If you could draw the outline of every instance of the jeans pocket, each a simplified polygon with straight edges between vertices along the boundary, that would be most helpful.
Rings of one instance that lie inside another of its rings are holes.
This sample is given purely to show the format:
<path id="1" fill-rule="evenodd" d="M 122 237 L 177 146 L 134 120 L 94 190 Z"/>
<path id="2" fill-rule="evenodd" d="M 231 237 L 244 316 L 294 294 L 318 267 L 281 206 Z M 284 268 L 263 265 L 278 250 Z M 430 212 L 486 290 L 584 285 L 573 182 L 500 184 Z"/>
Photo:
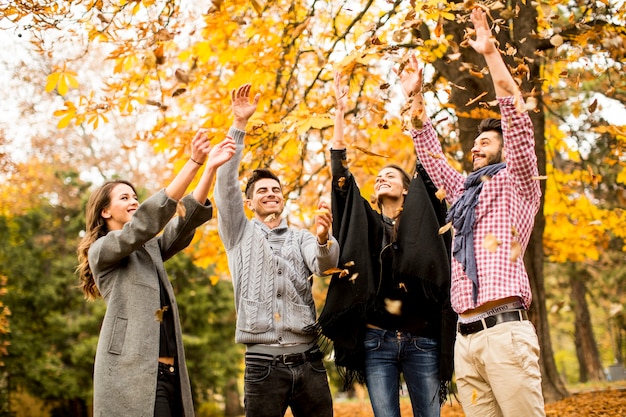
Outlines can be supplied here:
<path id="1" fill-rule="evenodd" d="M 412 343 L 414 348 L 419 351 L 425 352 L 438 351 L 438 342 L 434 339 L 422 337 L 412 337 Z"/>
<path id="2" fill-rule="evenodd" d="M 308 361 L 307 363 L 311 370 L 317 373 L 325 373 L 326 371 L 323 360 L 321 359 L 316 359 L 318 360 Z"/>
<path id="3" fill-rule="evenodd" d="M 368 329 L 365 334 L 365 336 L 363 344 L 365 351 L 375 351 L 381 348 L 382 340 L 381 336 L 378 332 Z"/>
<path id="4" fill-rule="evenodd" d="M 263 363 L 263 364 L 256 362 L 246 362 L 246 365 L 244 375 L 244 381 L 247 383 L 253 383 L 262 381 L 269 377 L 271 370 L 271 362 Z"/>

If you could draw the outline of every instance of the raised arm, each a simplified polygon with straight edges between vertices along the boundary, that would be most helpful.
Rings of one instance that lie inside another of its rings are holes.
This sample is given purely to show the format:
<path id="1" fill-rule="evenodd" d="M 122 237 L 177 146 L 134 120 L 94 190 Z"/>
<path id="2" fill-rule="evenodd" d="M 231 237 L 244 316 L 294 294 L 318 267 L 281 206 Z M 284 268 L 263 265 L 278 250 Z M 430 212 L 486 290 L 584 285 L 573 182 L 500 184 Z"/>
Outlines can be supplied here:
<path id="1" fill-rule="evenodd" d="M 231 91 L 231 103 L 234 119 L 233 124 L 229 130 L 229 135 L 234 139 L 235 147 L 235 155 L 217 170 L 214 198 L 218 213 L 218 228 L 222 242 L 227 250 L 233 247 L 241 238 L 248 220 L 245 214 L 243 197 L 239 179 L 239 165 L 243 157 L 246 124 L 256 110 L 260 96 L 258 93 L 251 102 L 250 97 L 251 84 L 245 84 Z"/>
<path id="2" fill-rule="evenodd" d="M 335 117 L 335 122 L 333 138 L 331 144 L 331 149 L 336 150 L 346 149 L 346 144 L 344 138 L 344 121 L 345 109 L 347 105 L 348 86 L 343 84 L 342 75 L 339 71 L 335 71 L 334 76 L 334 89 L 336 102 Z"/>
<path id="3" fill-rule="evenodd" d="M 191 157 L 177 174 L 173 180 L 165 187 L 165 193 L 169 198 L 179 201 L 185 194 L 187 189 L 200 168 L 204 164 L 210 147 L 210 143 L 206 134 L 202 134 L 196 133 L 191 145 Z"/>
<path id="4" fill-rule="evenodd" d="M 518 87 L 496 46 L 494 37 L 492 36 L 492 32 L 489 26 L 486 13 L 481 8 L 474 8 L 471 13 L 470 17 L 475 29 L 476 39 L 469 38 L 468 42 L 473 49 L 484 57 L 491 75 L 497 97 L 504 97 L 517 95 L 519 91 Z"/>
<path id="5" fill-rule="evenodd" d="M 419 128 L 429 120 L 424 103 L 424 98 L 422 93 L 423 75 L 423 68 L 419 63 L 415 55 L 411 54 L 407 63 L 401 71 L 394 69 L 401 82 L 402 89 L 406 99 L 410 101 L 411 105 L 410 110 L 411 120 L 414 127 Z"/>
<path id="6" fill-rule="evenodd" d="M 234 139 L 228 135 L 224 140 L 214 146 L 210 147 L 210 149 L 205 169 L 196 187 L 193 192 L 193 196 L 195 200 L 202 204 L 204 204 L 207 198 L 214 179 L 217 168 L 219 167 L 232 158 L 235 152 L 236 148 Z M 207 129 L 199 129 L 195 136 L 207 136 Z"/>

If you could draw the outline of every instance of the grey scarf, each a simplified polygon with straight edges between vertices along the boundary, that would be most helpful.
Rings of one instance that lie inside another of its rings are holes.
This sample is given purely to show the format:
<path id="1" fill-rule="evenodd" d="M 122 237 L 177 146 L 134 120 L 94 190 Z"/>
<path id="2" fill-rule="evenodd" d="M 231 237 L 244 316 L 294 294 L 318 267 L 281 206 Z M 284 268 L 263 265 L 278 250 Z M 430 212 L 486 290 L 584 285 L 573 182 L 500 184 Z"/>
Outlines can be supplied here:
<path id="1" fill-rule="evenodd" d="M 456 233 L 455 234 L 453 252 L 453 257 L 462 264 L 464 270 L 473 283 L 473 300 L 475 304 L 478 296 L 478 280 L 476 260 L 473 241 L 474 239 L 475 209 L 478 203 L 479 196 L 484 183 L 482 179 L 484 176 L 491 178 L 495 175 L 502 169 L 506 167 L 506 163 L 497 163 L 488 165 L 473 172 L 466 179 L 464 185 L 465 190 L 461 196 L 452 206 L 447 216 L 446 221 L 451 221 Z"/>

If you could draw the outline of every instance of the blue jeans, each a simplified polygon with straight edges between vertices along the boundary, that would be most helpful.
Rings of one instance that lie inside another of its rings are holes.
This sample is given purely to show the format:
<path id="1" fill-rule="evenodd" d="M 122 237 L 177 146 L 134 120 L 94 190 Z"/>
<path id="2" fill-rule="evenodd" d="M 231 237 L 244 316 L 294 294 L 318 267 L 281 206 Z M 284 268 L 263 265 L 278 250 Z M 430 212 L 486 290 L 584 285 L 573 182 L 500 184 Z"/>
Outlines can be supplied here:
<path id="1" fill-rule="evenodd" d="M 250 359 L 246 358 L 244 378 L 244 398 L 246 417 L 284 417 L 287 407 L 290 407 L 294 417 L 332 417 L 333 413 L 332 400 L 325 368 L 322 359 L 305 362 L 299 365 L 286 365 L 269 360 Z"/>
<path id="2" fill-rule="evenodd" d="M 367 328 L 364 341 L 365 353 L 365 366 L 366 382 L 375 417 L 400 417 L 399 395 L 400 375 L 402 373 L 408 389 L 414 417 L 440 417 L 439 391 L 440 383 L 438 374 L 439 362 L 438 343 L 433 339 L 413 336 L 408 333 Z"/>

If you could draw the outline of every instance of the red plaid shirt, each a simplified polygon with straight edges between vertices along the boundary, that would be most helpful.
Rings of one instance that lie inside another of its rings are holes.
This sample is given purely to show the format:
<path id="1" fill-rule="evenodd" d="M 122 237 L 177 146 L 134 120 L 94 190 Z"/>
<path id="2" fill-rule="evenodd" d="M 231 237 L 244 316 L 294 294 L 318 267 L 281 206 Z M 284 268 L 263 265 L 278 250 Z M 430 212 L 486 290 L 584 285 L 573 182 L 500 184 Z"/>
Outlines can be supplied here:
<path id="1" fill-rule="evenodd" d="M 479 289 L 477 303 L 472 300 L 472 282 L 465 273 L 461 264 L 452 257 L 451 303 L 454 310 L 459 314 L 488 302 L 512 296 L 520 297 L 526 309 L 531 305 L 532 297 L 529 280 L 523 262 L 523 256 L 527 246 L 540 203 L 541 192 L 539 182 L 536 178 L 538 171 L 532 122 L 526 112 L 520 113 L 516 110 L 513 97 L 497 98 L 500 105 L 506 163 L 506 167 L 483 185 L 476 211 L 474 234 L 475 253 L 478 272 Z M 418 157 L 436 186 L 445 189 L 447 201 L 452 204 L 463 194 L 465 177 L 448 164 L 433 126 L 429 121 L 419 130 L 410 130 Z M 497 247 L 482 244 L 486 238 L 497 238 Z M 512 256 L 511 249 L 515 252 L 514 242 L 518 242 L 521 250 L 518 256 Z"/>

